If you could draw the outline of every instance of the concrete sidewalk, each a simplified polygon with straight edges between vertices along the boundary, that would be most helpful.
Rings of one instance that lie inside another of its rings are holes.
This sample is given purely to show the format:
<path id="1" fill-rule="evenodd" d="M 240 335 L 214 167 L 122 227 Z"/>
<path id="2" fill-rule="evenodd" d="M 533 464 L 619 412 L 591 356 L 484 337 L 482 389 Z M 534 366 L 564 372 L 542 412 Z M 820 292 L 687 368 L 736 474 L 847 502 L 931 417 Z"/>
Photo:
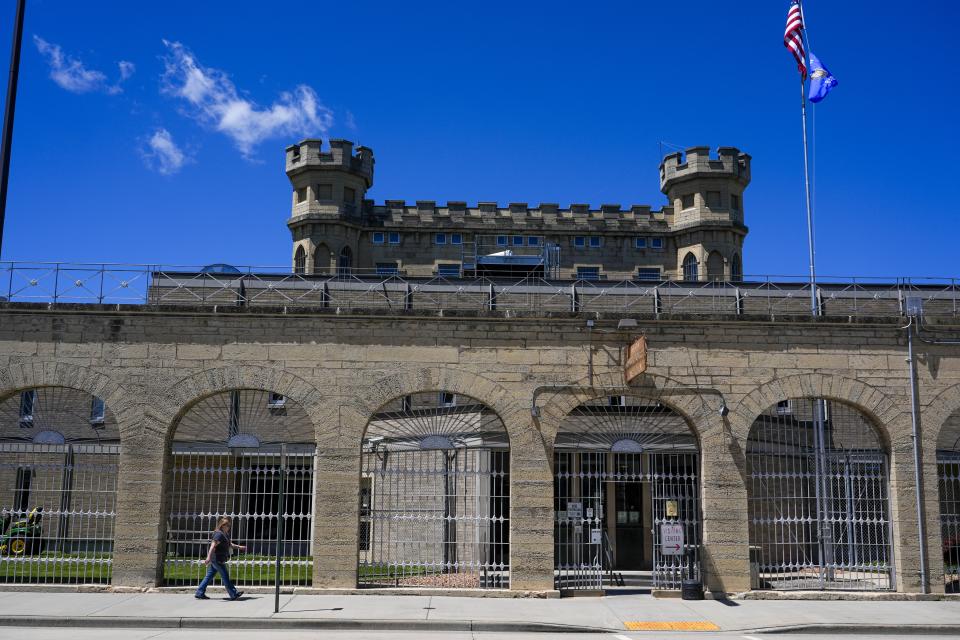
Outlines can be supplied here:
<path id="1" fill-rule="evenodd" d="M 540 599 L 495 599 L 437 596 L 333 595 L 281 595 L 281 613 L 273 614 L 273 594 L 248 594 L 235 603 L 224 600 L 221 590 L 209 589 L 210 601 L 199 601 L 187 594 L 151 593 L 69 593 L 0 591 L 0 626 L 28 626 L 202 628 L 283 628 L 424 630 L 621 632 L 628 630 L 794 631 L 799 630 L 841 631 L 960 632 L 960 601 L 882 602 L 832 601 L 688 601 L 652 598 L 648 595 L 621 595 L 598 598 Z"/>

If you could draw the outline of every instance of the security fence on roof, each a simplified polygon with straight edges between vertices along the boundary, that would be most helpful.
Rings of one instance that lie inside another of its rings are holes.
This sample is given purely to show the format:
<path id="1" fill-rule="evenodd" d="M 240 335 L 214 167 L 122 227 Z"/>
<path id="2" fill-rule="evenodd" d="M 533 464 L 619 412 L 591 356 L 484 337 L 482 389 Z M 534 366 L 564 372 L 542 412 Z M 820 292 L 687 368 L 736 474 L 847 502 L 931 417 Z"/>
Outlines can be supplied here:
<path id="1" fill-rule="evenodd" d="M 609 280 L 605 279 L 557 280 L 521 275 L 492 278 L 406 277 L 402 273 L 381 275 L 356 269 L 342 273 L 319 275 L 291 273 L 289 267 L 178 266 L 0 262 L 0 299 L 11 302 L 173 305 L 220 307 L 282 307 L 341 310 L 501 312 L 600 312 L 632 314 L 810 315 L 810 283 L 802 276 L 744 276 L 735 280 Z M 932 317 L 960 317 L 960 278 L 854 278 L 819 277 L 814 294 L 823 315 L 849 317 L 896 317 L 905 315 L 909 298 L 921 300 L 924 315 Z"/>

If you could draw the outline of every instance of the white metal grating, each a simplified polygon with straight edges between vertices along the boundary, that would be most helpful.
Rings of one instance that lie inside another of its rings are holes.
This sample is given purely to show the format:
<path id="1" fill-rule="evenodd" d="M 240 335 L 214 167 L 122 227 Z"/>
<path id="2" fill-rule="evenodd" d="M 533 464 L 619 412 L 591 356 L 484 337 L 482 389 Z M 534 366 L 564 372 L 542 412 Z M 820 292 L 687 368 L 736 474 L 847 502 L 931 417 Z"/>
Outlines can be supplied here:
<path id="1" fill-rule="evenodd" d="M 555 520 L 555 585 L 562 590 L 598 590 L 614 586 L 625 586 L 621 576 L 627 571 L 650 576 L 641 583 L 630 585 L 666 589 L 679 589 L 683 580 L 700 578 L 700 521 L 699 458 L 697 441 L 683 417 L 656 399 L 617 394 L 592 400 L 575 407 L 562 421 L 556 440 L 554 466 Z M 681 525 L 684 533 L 684 545 L 679 554 L 663 554 L 658 541 L 661 525 Z"/>
<path id="2" fill-rule="evenodd" d="M 363 442 L 358 561 L 358 581 L 361 586 L 419 586 L 457 588 L 509 588 L 509 531 L 510 465 L 507 433 L 500 418 L 488 407 L 467 397 L 440 392 L 415 394 L 394 400 L 372 417 Z"/>
<path id="3" fill-rule="evenodd" d="M 117 473 L 120 448 L 117 424 L 112 412 L 98 399 L 83 391 L 58 386 L 24 390 L 0 401 L 0 582 L 59 584 L 109 583 L 111 578 L 116 500 Z"/>
<path id="4" fill-rule="evenodd" d="M 246 552 L 235 552 L 228 565 L 235 584 L 246 586 L 272 586 L 276 577 L 275 556 L 278 548 L 281 519 L 283 526 L 281 584 L 292 586 L 311 585 L 313 560 L 313 497 L 315 493 L 315 454 L 313 425 L 303 409 L 291 400 L 266 391 L 236 390 L 211 396 L 192 407 L 178 424 L 174 440 L 168 504 L 164 582 L 171 585 L 197 585 L 205 570 L 203 563 L 218 519 L 225 516 L 233 520 L 232 541 L 247 546 Z M 279 495 L 283 486 L 283 509 L 281 514 Z"/>
<path id="5" fill-rule="evenodd" d="M 753 423 L 748 440 L 747 459 L 749 523 L 753 588 L 764 589 L 886 590 L 893 589 L 893 577 L 887 456 L 873 426 L 859 411 L 845 404 L 813 398 L 785 400 L 769 408 Z"/>
<path id="6" fill-rule="evenodd" d="M 938 441 L 937 452 L 938 486 L 940 513 L 940 523 L 944 569 L 945 589 L 946 593 L 960 593 L 960 411 L 955 411 L 948 419 L 942 428 Z"/>

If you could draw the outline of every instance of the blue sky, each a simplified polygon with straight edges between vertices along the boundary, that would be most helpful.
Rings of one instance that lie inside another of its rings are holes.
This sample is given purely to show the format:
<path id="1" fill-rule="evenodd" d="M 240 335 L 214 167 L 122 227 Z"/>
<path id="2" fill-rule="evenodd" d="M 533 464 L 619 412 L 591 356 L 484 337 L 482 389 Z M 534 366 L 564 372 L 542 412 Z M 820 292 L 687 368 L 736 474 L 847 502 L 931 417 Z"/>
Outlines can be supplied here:
<path id="1" fill-rule="evenodd" d="M 282 168 L 284 146 L 304 136 L 345 137 L 374 148 L 378 170 L 371 198 L 408 200 L 652 204 L 665 204 L 657 182 L 659 144 L 736 146 L 753 155 L 753 181 L 743 201 L 749 228 L 743 264 L 747 274 L 800 274 L 807 270 L 800 135 L 798 74 L 782 42 L 787 0 L 728 2 L 389 2 L 77 2 L 28 0 L 3 259 L 186 264 L 284 265 L 289 263 L 289 186 Z M 810 0 L 804 5 L 813 49 L 841 83 L 816 111 L 817 270 L 823 274 L 877 276 L 959 276 L 956 181 L 951 168 L 958 147 L 956 54 L 952 42 L 960 8 L 946 0 L 909 3 Z M 6 0 L 0 10 L 0 50 L 7 65 L 14 1 Z"/>

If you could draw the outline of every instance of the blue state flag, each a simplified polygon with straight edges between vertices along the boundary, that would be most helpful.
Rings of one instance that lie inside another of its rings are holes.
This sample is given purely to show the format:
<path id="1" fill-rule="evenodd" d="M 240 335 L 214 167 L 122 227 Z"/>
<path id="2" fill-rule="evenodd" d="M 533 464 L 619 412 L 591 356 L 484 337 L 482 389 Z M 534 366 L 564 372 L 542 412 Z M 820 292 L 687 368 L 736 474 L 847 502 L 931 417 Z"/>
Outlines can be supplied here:
<path id="1" fill-rule="evenodd" d="M 838 81 L 811 51 L 809 57 L 811 70 L 810 75 L 809 100 L 814 103 L 821 102 L 831 90 L 838 85 Z"/>

